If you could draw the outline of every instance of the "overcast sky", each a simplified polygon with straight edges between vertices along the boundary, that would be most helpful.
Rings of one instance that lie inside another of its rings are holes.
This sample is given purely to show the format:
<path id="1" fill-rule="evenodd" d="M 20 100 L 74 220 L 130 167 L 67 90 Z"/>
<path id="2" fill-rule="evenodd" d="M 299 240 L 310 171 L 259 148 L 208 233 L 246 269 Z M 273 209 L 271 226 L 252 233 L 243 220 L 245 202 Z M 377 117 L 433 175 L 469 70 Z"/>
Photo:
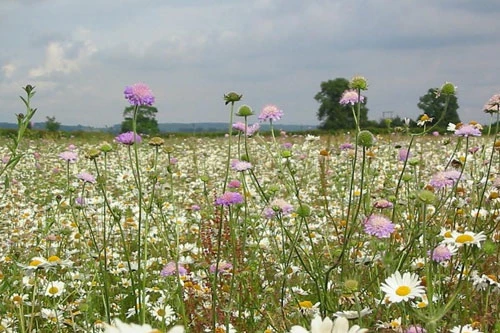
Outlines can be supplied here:
<path id="1" fill-rule="evenodd" d="M 428 89 L 450 81 L 458 87 L 459 115 L 463 121 L 476 120 L 485 123 L 490 119 L 481 109 L 492 93 L 500 93 L 500 0 L 467 1 L 463 0 L 244 0 L 0 0 L 0 121 L 16 122 L 14 114 L 24 111 L 19 97 L 23 92 L 20 88 L 29 83 L 36 86 L 37 94 L 33 102 L 38 111 L 34 122 L 44 122 L 47 116 L 53 116 L 63 124 L 99 126 L 113 125 L 122 121 L 122 112 L 127 103 L 123 96 L 124 86 L 139 82 L 148 83 L 155 95 L 159 122 L 228 121 L 228 110 L 223 101 L 223 94 L 233 90 L 244 95 L 243 102 L 259 112 L 265 104 L 275 104 L 285 111 L 282 124 L 318 124 L 316 113 L 319 105 L 314 99 L 322 81 L 343 77 L 349 79 L 355 75 L 365 76 L 369 83 L 368 97 L 369 119 L 379 120 L 385 111 L 393 111 L 395 116 L 416 118 L 420 112 L 416 105 Z"/>

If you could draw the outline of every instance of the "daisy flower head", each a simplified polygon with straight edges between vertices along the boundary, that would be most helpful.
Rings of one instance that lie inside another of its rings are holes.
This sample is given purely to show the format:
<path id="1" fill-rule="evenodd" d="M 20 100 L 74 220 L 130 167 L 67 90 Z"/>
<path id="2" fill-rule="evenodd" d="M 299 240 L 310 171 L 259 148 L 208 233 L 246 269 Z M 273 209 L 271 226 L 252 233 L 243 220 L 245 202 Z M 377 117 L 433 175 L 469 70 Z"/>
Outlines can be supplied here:
<path id="1" fill-rule="evenodd" d="M 279 109 L 276 105 L 269 104 L 264 107 L 261 112 L 258 118 L 261 122 L 266 121 L 271 121 L 271 122 L 275 121 L 280 120 L 284 113 L 283 111 Z"/>
<path id="2" fill-rule="evenodd" d="M 104 333 L 160 333 L 161 331 L 154 329 L 148 324 L 141 325 L 135 324 L 127 324 L 118 319 L 113 319 L 113 325 L 105 324 L 105 329 Z M 166 333 L 183 333 L 185 329 L 181 326 L 175 326 Z"/>
<path id="3" fill-rule="evenodd" d="M 452 244 L 457 247 L 461 247 L 465 245 L 474 245 L 480 248 L 482 242 L 486 240 L 486 236 L 483 232 L 475 233 L 471 231 L 460 232 L 456 231 L 451 231 L 451 237 L 445 238 L 443 241 L 444 244 Z"/>
<path id="4" fill-rule="evenodd" d="M 482 333 L 482 332 L 476 329 L 475 329 L 470 325 L 465 325 L 463 326 L 456 326 L 449 331 L 452 333 Z"/>
<path id="5" fill-rule="evenodd" d="M 353 89 L 347 89 L 349 90 L 345 90 L 339 102 L 342 105 L 354 105 L 359 102 L 363 103 L 365 98 L 361 95 L 359 95 L 357 91 Z"/>
<path id="6" fill-rule="evenodd" d="M 65 289 L 65 283 L 61 281 L 52 281 L 54 282 L 49 282 L 47 286 L 45 291 L 45 295 L 49 297 L 58 297 L 62 295 L 64 293 Z"/>
<path id="7" fill-rule="evenodd" d="M 395 225 L 386 217 L 382 215 L 372 214 L 365 220 L 364 225 L 364 231 L 368 234 L 375 236 L 379 238 L 389 238 L 392 233 L 393 233 L 395 229 Z"/>
<path id="8" fill-rule="evenodd" d="M 381 286 L 381 290 L 386 293 L 385 297 L 389 302 L 394 303 L 398 303 L 403 301 L 407 301 L 414 298 L 418 297 L 422 297 L 425 293 L 425 287 L 420 285 L 421 282 L 417 274 L 408 272 L 406 272 L 402 275 L 398 270 L 395 273 L 388 277 L 385 281 Z"/>
<path id="9" fill-rule="evenodd" d="M 429 117 L 428 115 L 424 113 L 419 119 L 417 122 L 417 125 L 422 127 L 423 126 L 428 123 L 430 123 L 432 122 L 434 118 Z"/>
<path id="10" fill-rule="evenodd" d="M 368 332 L 368 329 L 362 329 L 357 325 L 352 326 L 354 327 L 349 328 L 349 323 L 347 319 L 343 317 L 339 317 L 333 321 L 329 318 L 322 319 L 319 315 L 316 315 L 311 322 L 311 329 L 310 331 L 305 328 L 301 326 L 296 325 L 291 328 L 290 333 L 330 333 L 334 332 L 345 333 L 361 333 Z"/>
<path id="11" fill-rule="evenodd" d="M 145 105 L 150 106 L 155 102 L 155 98 L 151 90 L 146 84 L 142 83 L 137 83 L 132 85 L 125 88 L 124 93 L 125 98 L 129 101 L 130 104 L 137 106 Z"/>

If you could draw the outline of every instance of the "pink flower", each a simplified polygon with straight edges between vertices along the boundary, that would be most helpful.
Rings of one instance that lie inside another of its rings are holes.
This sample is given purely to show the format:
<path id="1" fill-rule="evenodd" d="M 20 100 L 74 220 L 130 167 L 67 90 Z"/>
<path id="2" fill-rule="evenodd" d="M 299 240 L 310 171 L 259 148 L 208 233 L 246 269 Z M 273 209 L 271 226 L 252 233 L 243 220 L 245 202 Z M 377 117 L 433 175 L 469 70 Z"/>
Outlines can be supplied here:
<path id="1" fill-rule="evenodd" d="M 77 153 L 70 151 L 66 151 L 60 154 L 59 155 L 60 158 L 68 162 L 69 163 L 73 163 L 77 161 L 78 157 Z"/>
<path id="2" fill-rule="evenodd" d="M 258 118 L 261 121 L 271 121 L 271 122 L 279 120 L 283 115 L 284 114 L 282 110 L 280 110 L 277 106 L 273 105 L 266 105 L 263 109 Z"/>
<path id="3" fill-rule="evenodd" d="M 227 192 L 223 194 L 223 195 L 216 199 L 215 204 L 217 205 L 230 206 L 230 205 L 243 203 L 243 197 L 240 193 L 234 192 Z"/>
<path id="4" fill-rule="evenodd" d="M 364 229 L 366 233 L 375 236 L 379 238 L 389 238 L 392 233 L 393 233 L 395 229 L 395 225 L 386 217 L 381 215 L 372 214 L 369 218 L 366 219 L 364 223 Z"/>
<path id="5" fill-rule="evenodd" d="M 354 105 L 359 102 L 364 102 L 364 96 L 358 95 L 358 92 L 355 90 L 349 89 L 351 90 L 345 90 L 339 102 L 340 104 L 345 105 Z"/>
<path id="6" fill-rule="evenodd" d="M 130 102 L 130 104 L 138 106 L 142 105 L 146 105 L 151 106 L 155 102 L 155 98 L 152 93 L 150 89 L 146 84 L 142 83 L 137 83 L 130 86 L 127 86 L 124 91 L 125 98 Z"/>

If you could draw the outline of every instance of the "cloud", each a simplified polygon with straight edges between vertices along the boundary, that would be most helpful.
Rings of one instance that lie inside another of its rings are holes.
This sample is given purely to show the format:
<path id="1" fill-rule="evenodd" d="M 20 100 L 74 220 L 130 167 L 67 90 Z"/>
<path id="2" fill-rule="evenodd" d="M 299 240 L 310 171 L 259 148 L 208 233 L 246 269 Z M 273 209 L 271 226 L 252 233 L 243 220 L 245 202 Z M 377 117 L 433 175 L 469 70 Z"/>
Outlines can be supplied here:
<path id="1" fill-rule="evenodd" d="M 45 58 L 44 62 L 41 66 L 34 68 L 29 71 L 29 76 L 32 78 L 37 78 L 49 76 L 53 73 L 59 73 L 68 74 L 80 70 L 83 65 L 88 62 L 90 57 L 97 51 L 97 48 L 91 40 L 87 39 L 75 39 L 77 40 L 63 42 L 59 41 L 53 41 L 49 42 L 45 50 Z M 80 35 L 89 33 L 83 29 L 76 33 Z"/>
<path id="2" fill-rule="evenodd" d="M 11 78 L 16 69 L 16 67 L 14 64 L 10 63 L 5 65 L 1 67 L 4 77 L 8 79 Z"/>

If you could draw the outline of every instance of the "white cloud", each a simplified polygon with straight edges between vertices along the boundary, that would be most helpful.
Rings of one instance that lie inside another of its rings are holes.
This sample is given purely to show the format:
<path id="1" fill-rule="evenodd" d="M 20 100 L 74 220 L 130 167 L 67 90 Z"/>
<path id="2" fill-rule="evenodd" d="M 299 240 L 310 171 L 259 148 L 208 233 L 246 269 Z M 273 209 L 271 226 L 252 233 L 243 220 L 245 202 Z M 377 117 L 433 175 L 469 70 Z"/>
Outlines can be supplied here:
<path id="1" fill-rule="evenodd" d="M 16 67 L 14 64 L 10 63 L 5 65 L 1 67 L 3 74 L 5 78 L 11 78 L 16 69 Z"/>
<path id="2" fill-rule="evenodd" d="M 44 64 L 29 71 L 29 76 L 32 78 L 36 78 L 46 76 L 55 73 L 59 73 L 68 74 L 79 70 L 98 49 L 90 39 L 81 40 L 80 36 L 88 35 L 88 31 L 84 30 L 80 30 L 76 32 L 77 40 L 66 42 L 52 41 L 48 43 L 45 52 L 45 59 Z"/>

